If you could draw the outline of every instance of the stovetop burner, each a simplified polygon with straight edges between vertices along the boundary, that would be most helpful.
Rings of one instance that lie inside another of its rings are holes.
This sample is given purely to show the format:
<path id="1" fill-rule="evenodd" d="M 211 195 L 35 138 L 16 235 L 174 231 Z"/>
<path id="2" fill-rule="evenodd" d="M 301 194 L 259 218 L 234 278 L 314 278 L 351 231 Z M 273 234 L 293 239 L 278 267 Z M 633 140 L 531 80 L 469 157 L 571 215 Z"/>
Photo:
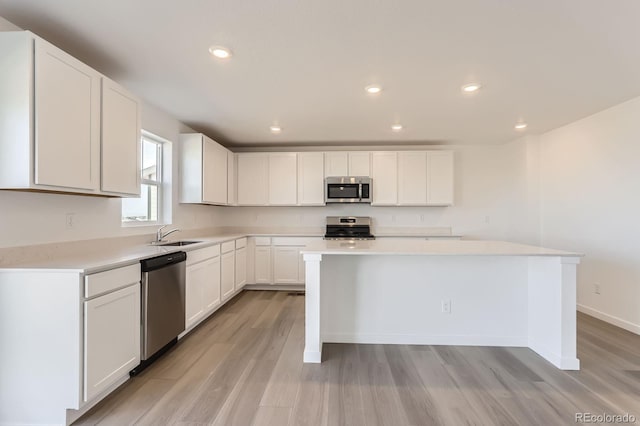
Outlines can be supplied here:
<path id="1" fill-rule="evenodd" d="M 327 217 L 326 233 L 325 234 L 324 239 L 329 240 L 371 240 L 375 239 L 375 236 L 371 234 L 371 227 L 370 229 L 371 219 L 368 217 Z"/>

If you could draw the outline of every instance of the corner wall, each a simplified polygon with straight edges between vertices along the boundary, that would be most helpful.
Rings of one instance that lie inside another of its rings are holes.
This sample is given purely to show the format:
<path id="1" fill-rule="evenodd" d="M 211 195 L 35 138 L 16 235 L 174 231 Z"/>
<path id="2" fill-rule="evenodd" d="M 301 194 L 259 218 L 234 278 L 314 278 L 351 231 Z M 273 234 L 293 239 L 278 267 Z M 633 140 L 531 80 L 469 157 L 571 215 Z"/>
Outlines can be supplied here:
<path id="1" fill-rule="evenodd" d="M 640 128 L 637 121 L 640 116 L 640 97 L 624 103 L 542 135 L 540 139 L 541 207 L 541 241 L 543 246 L 586 253 L 578 269 L 578 302 L 582 311 L 640 334 Z M 598 284 L 600 294 L 595 293 Z"/>

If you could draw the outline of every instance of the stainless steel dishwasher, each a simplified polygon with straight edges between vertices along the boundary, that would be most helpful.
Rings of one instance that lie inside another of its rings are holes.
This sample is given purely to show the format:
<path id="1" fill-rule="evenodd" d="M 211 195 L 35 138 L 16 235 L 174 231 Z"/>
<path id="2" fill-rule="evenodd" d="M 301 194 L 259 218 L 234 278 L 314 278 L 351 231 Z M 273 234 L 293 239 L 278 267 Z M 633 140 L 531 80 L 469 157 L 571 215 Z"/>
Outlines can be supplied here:
<path id="1" fill-rule="evenodd" d="M 140 366 L 131 371 L 131 375 L 136 375 L 178 341 L 177 336 L 185 330 L 185 288 L 186 252 L 178 252 L 141 261 L 142 278 L 141 341 L 142 346 Z"/>

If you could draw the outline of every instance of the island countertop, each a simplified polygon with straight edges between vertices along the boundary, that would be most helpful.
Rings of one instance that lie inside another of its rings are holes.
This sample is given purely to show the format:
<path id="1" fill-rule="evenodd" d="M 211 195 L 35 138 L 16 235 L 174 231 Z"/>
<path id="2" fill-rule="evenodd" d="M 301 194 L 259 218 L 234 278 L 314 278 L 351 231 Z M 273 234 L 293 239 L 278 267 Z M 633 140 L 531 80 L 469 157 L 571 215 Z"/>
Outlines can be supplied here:
<path id="1" fill-rule="evenodd" d="M 315 242 L 306 246 L 300 253 L 305 254 L 338 255 L 420 255 L 443 256 L 544 256 L 583 257 L 581 253 L 571 252 L 503 241 L 465 240 L 422 240 L 385 238 L 377 240 L 326 240 Z"/>

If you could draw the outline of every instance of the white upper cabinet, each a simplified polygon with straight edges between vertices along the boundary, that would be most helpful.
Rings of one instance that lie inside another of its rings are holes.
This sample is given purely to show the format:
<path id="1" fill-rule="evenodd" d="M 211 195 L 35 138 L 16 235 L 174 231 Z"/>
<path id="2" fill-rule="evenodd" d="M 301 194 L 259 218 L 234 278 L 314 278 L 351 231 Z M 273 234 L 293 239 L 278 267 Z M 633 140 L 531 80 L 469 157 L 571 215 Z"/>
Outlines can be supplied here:
<path id="1" fill-rule="evenodd" d="M 101 138 L 101 191 L 126 196 L 140 196 L 140 137 L 140 103 L 137 98 L 113 81 L 102 77 L 102 115 Z"/>
<path id="2" fill-rule="evenodd" d="M 221 145 L 204 135 L 199 133 L 181 135 L 181 153 L 180 162 L 181 166 L 180 193 L 180 203 L 194 203 L 224 205 L 228 205 L 228 161 L 229 151 Z"/>
<path id="3" fill-rule="evenodd" d="M 298 204 L 311 206 L 316 205 L 324 205 L 324 155 L 320 152 L 302 152 L 298 154 Z"/>
<path id="4" fill-rule="evenodd" d="M 232 151 L 227 151 L 227 205 L 237 205 L 237 199 L 236 176 L 236 156 Z"/>
<path id="5" fill-rule="evenodd" d="M 269 205 L 297 205 L 297 153 L 270 153 L 269 158 Z"/>
<path id="6" fill-rule="evenodd" d="M 373 192 L 372 205 L 396 205 L 398 202 L 398 152 L 372 152 L 372 180 Z"/>
<path id="7" fill-rule="evenodd" d="M 334 176 L 371 176 L 370 164 L 371 162 L 371 153 L 367 151 L 357 152 L 347 152 L 340 151 L 336 152 L 325 152 L 325 177 Z"/>
<path id="8" fill-rule="evenodd" d="M 348 152 L 348 163 L 349 165 L 348 176 L 365 176 L 369 177 L 371 174 L 370 168 L 371 158 L 371 153 L 366 151 L 360 152 Z"/>
<path id="9" fill-rule="evenodd" d="M 454 151 L 429 151 L 427 155 L 427 205 L 448 206 L 454 204 Z"/>
<path id="10" fill-rule="evenodd" d="M 203 146 L 203 164 L 202 166 L 203 180 L 202 196 L 205 203 L 225 205 L 227 201 L 228 184 L 227 165 L 228 160 L 227 155 L 227 149 L 204 135 L 202 136 Z"/>
<path id="11" fill-rule="evenodd" d="M 348 176 L 348 152 L 326 152 L 324 155 L 324 164 L 325 170 L 324 177 L 335 176 Z"/>
<path id="12" fill-rule="evenodd" d="M 418 206 L 427 204 L 427 152 L 421 151 L 404 151 L 398 153 L 398 205 L 411 205 Z"/>
<path id="13" fill-rule="evenodd" d="M 238 205 L 253 205 L 257 206 L 264 205 L 268 205 L 269 195 L 269 159 L 268 154 L 262 153 L 241 153 L 237 155 L 237 197 Z"/>
<path id="14" fill-rule="evenodd" d="M 106 195 L 138 196 L 139 192 L 139 153 L 140 113 L 138 101 L 123 89 L 106 79 L 101 91 L 101 81 L 104 76 L 56 47 L 27 31 L 0 32 L 0 152 L 0 188 Z"/>

